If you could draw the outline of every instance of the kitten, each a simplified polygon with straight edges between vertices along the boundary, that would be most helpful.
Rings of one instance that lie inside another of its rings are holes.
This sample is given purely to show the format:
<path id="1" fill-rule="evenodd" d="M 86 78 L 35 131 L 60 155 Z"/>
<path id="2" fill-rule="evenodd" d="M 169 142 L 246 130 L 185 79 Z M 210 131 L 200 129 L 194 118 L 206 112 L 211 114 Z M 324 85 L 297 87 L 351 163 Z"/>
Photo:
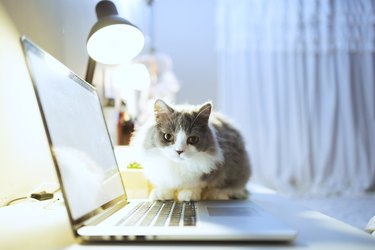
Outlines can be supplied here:
<path id="1" fill-rule="evenodd" d="M 217 114 L 211 112 L 212 107 L 211 103 L 206 103 L 199 107 L 187 106 L 177 106 L 173 108 L 160 99 L 155 101 L 154 108 L 154 117 L 137 131 L 132 139 L 131 145 L 140 151 L 139 162 L 143 166 L 145 177 L 155 186 L 150 195 L 151 200 L 168 200 L 176 198 L 181 201 L 208 199 L 228 199 L 232 198 L 241 199 L 246 198 L 247 194 L 245 186 L 250 176 L 250 166 L 242 138 L 239 132 L 223 118 Z"/>

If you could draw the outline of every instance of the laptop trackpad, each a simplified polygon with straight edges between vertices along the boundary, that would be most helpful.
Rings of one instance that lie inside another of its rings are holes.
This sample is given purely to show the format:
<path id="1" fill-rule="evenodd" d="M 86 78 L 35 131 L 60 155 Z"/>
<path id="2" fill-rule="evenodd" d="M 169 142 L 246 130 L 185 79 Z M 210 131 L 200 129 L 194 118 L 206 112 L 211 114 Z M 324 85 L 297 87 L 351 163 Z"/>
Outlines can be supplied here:
<path id="1" fill-rule="evenodd" d="M 209 216 L 231 217 L 250 217 L 259 215 L 257 211 L 256 210 L 249 207 L 207 207 L 207 209 Z"/>

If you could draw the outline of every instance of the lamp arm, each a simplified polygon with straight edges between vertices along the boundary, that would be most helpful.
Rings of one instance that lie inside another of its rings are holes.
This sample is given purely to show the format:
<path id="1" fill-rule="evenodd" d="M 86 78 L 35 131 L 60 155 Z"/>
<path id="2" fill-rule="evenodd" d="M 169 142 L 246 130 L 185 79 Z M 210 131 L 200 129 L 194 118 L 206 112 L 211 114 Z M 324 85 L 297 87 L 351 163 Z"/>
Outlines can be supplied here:
<path id="1" fill-rule="evenodd" d="M 87 67 L 85 79 L 85 81 L 89 83 L 94 86 L 93 81 L 92 83 L 95 70 L 96 65 L 96 61 L 94 60 L 89 56 Z"/>

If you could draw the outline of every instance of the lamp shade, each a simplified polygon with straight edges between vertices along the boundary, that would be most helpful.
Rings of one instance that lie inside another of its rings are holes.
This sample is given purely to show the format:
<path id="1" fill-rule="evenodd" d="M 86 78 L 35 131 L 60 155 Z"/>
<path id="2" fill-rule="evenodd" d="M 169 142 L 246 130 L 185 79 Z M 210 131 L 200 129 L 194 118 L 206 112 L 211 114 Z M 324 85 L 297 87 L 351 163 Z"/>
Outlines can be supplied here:
<path id="1" fill-rule="evenodd" d="M 89 34 L 87 42 L 87 51 L 91 58 L 98 62 L 105 64 L 118 64 L 124 62 L 129 61 L 139 54 L 144 45 L 144 37 L 141 31 L 135 26 L 125 19 L 120 17 L 114 4 L 110 1 L 100 1 L 96 6 L 96 11 L 98 19 L 97 23 L 92 28 Z"/>

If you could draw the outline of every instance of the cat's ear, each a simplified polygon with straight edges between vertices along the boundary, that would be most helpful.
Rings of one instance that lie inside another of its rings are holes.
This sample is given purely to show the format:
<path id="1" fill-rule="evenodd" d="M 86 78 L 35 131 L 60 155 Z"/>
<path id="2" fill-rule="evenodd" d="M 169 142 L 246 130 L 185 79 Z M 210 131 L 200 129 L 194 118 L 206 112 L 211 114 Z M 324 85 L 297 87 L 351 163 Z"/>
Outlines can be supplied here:
<path id="1" fill-rule="evenodd" d="M 209 102 L 208 102 L 204 104 L 199 108 L 198 113 L 196 119 L 199 119 L 203 121 L 208 123 L 209 118 L 211 113 L 212 108 L 212 104 Z"/>
<path id="2" fill-rule="evenodd" d="M 169 106 L 162 100 L 161 99 L 157 99 L 154 104 L 154 110 L 155 118 L 157 122 L 164 120 L 169 117 L 169 116 L 174 110 Z"/>

